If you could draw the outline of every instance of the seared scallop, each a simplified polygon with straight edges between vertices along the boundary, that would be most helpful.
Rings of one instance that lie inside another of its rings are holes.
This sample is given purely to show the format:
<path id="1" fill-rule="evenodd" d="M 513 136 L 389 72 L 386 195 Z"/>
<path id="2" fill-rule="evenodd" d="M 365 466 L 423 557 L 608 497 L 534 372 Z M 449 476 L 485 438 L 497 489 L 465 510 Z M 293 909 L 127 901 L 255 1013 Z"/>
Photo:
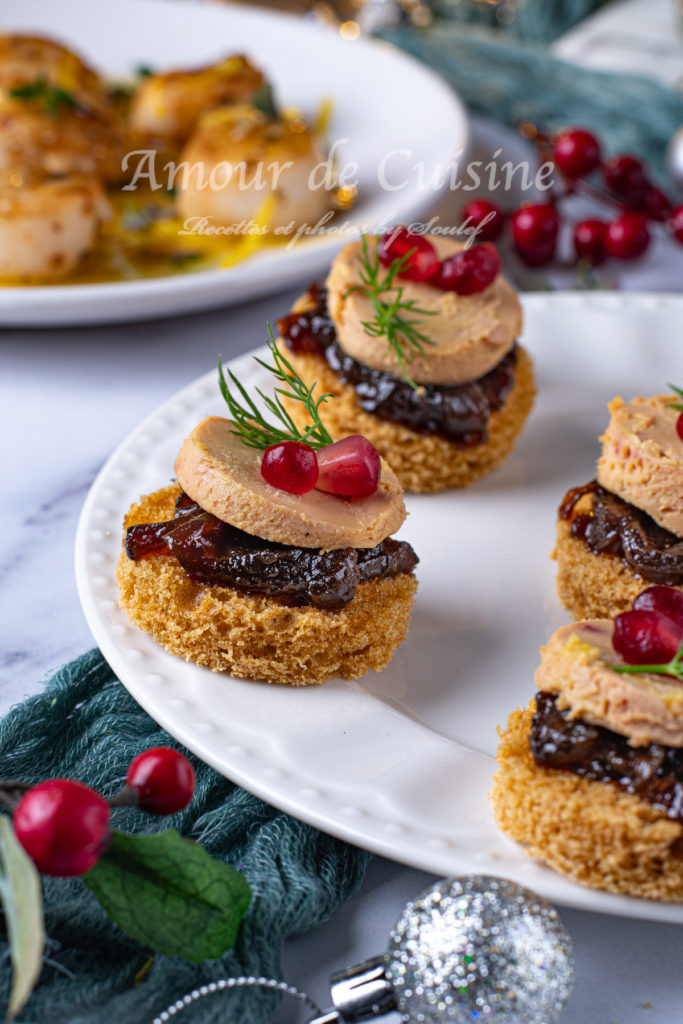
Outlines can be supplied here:
<path id="1" fill-rule="evenodd" d="M 11 172 L 25 178 L 73 175 L 96 175 L 111 183 L 118 182 L 122 177 L 121 164 L 124 146 L 117 128 L 99 113 L 67 104 L 59 104 L 53 109 L 45 106 L 40 97 L 23 99 L 5 95 L 0 100 L 0 173 L 6 175 Z"/>
<path id="2" fill-rule="evenodd" d="M 42 83 L 52 91 L 56 90 L 78 102 L 83 107 L 95 112 L 103 113 L 106 106 L 106 89 L 102 78 L 73 51 L 51 39 L 44 37 L 5 34 L 0 36 L 0 89 L 7 94 L 18 91 L 30 92 L 32 86 L 37 87 Z"/>
<path id="3" fill-rule="evenodd" d="M 7 185 L 0 188 L 0 276 L 16 278 L 49 278 L 67 274 L 76 267 L 84 255 L 93 247 L 100 222 L 109 216 L 109 205 L 101 186 L 96 179 L 74 177 L 45 182 L 17 188 Z"/>
<path id="4" fill-rule="evenodd" d="M 209 66 L 193 70 L 183 70 L 147 76 L 141 83 L 134 97 L 130 113 L 130 129 L 134 133 L 172 141 L 181 144 L 188 138 L 203 112 L 222 105 L 248 102 L 264 83 L 264 76 L 246 57 L 235 55 Z"/>
<path id="5" fill-rule="evenodd" d="M 294 230 L 297 225 L 316 222 L 330 207 L 329 191 L 325 186 L 325 155 L 317 136 L 298 119 L 271 119 L 256 109 L 242 106 L 217 110 L 205 115 L 183 151 L 175 182 L 178 193 L 177 208 L 182 218 L 206 218 L 217 225 L 233 225 L 258 217 L 268 198 L 273 197 L 268 219 L 268 227 Z"/>

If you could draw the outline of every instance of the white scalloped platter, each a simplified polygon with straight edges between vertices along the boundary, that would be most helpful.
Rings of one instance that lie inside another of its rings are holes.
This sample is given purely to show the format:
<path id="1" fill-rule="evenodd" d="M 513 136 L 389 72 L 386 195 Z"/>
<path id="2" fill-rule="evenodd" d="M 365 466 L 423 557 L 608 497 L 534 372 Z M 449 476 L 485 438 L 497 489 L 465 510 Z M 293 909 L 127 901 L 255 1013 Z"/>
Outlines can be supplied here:
<path id="1" fill-rule="evenodd" d="M 324 99 L 333 101 L 328 144 L 336 143 L 337 167 L 346 167 L 350 180 L 358 182 L 357 205 L 340 219 L 352 234 L 387 223 L 419 221 L 434 204 L 440 191 L 432 182 L 466 149 L 468 139 L 467 114 L 451 88 L 428 67 L 386 43 L 366 38 L 344 39 L 339 32 L 308 19 L 248 5 L 187 2 L 180 0 L 99 0 L 95 17 L 91 0 L 4 0 L 0 8 L 0 30 L 51 35 L 82 53 L 86 60 L 111 77 L 129 77 L 140 64 L 160 70 L 198 66 L 236 52 L 246 53 L 268 74 L 284 107 L 296 107 L 312 118 Z M 0 325 L 44 325 L 111 322 L 166 316 L 225 306 L 313 279 L 328 267 L 332 256 L 350 237 L 348 233 L 305 238 L 290 251 L 285 247 L 271 247 L 230 268 L 198 270 L 181 275 L 102 283 L 0 287 Z M 381 188 L 382 169 L 393 190 Z"/>
<path id="2" fill-rule="evenodd" d="M 609 398 L 664 391 L 668 381 L 683 381 L 683 297 L 573 294 L 524 297 L 526 324 L 522 340 L 536 360 L 539 392 L 536 406 L 514 453 L 500 469 L 468 490 L 406 499 L 410 514 L 399 536 L 411 542 L 420 556 L 419 588 L 409 636 L 385 670 L 353 682 L 333 680 L 321 687 L 295 689 L 243 681 L 207 671 L 168 654 L 128 622 L 118 606 L 115 578 L 123 515 L 134 499 L 167 483 L 180 442 L 204 415 L 224 412 L 214 369 L 166 402 L 130 435 L 100 472 L 83 509 L 76 543 L 76 569 L 81 602 L 94 637 L 117 675 L 139 703 L 175 737 L 220 772 L 266 800 L 331 833 L 386 856 L 439 874 L 490 873 L 515 879 L 560 904 L 637 917 L 683 923 L 683 907 L 598 893 L 574 884 L 532 860 L 495 828 L 487 795 L 495 765 L 496 730 L 512 709 L 531 700 L 539 647 L 567 617 L 556 596 L 552 552 L 557 506 L 567 489 L 592 478 Z M 267 376 L 248 355 L 231 364 L 245 385 L 269 386 Z"/>

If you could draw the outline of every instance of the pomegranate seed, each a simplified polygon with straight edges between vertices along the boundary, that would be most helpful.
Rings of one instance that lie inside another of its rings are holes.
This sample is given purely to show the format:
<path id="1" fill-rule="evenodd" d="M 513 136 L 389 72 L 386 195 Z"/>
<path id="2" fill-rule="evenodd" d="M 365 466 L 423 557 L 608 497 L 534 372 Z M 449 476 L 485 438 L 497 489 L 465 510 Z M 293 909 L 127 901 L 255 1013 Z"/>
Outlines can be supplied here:
<path id="1" fill-rule="evenodd" d="M 683 412 L 681 412 L 678 417 L 676 423 L 676 430 L 678 435 L 681 440 L 683 440 Z"/>
<path id="2" fill-rule="evenodd" d="M 138 807 L 148 813 L 156 815 L 169 815 L 181 810 L 189 804 L 194 794 L 195 782 L 195 772 L 187 758 L 176 750 L 166 747 L 155 747 L 147 750 L 138 755 L 130 764 L 126 779 L 126 786 L 136 794 Z"/>
<path id="3" fill-rule="evenodd" d="M 633 610 L 646 610 L 663 614 L 683 630 L 683 593 L 675 588 L 662 585 L 656 585 L 646 589 L 637 596 L 633 603 Z"/>
<path id="4" fill-rule="evenodd" d="M 460 295 L 468 295 L 482 291 L 494 281 L 501 269 L 501 262 L 495 246 L 491 243 L 483 243 L 472 248 L 463 250 L 441 262 L 438 269 L 431 282 L 437 287 L 446 291 L 452 291 Z"/>
<path id="5" fill-rule="evenodd" d="M 600 147 L 597 139 L 593 134 L 583 129 L 575 128 L 563 132 L 557 136 L 554 142 L 552 154 L 554 162 L 566 179 L 573 180 L 583 177 L 589 174 L 599 166 L 601 158 Z"/>
<path id="6" fill-rule="evenodd" d="M 628 664 L 644 665 L 668 663 L 675 655 L 683 638 L 683 626 L 678 625 L 666 616 L 656 611 L 635 609 L 622 613 L 616 617 L 613 639 L 614 648 Z"/>
<path id="7" fill-rule="evenodd" d="M 317 485 L 318 489 L 344 497 L 365 498 L 375 493 L 380 479 L 381 463 L 378 452 L 366 438 L 360 435 L 352 435 L 318 450 L 319 477 Z"/>
<path id="8" fill-rule="evenodd" d="M 605 236 L 605 244 L 608 255 L 616 259 L 627 260 L 635 259 L 642 255 L 648 247 L 650 240 L 650 236 L 646 220 L 640 214 L 628 211 L 607 225 Z"/>
<path id="9" fill-rule="evenodd" d="M 295 494 L 307 493 L 317 485 L 319 469 L 315 451 L 306 443 L 295 441 L 285 441 L 266 448 L 263 454 L 261 465 L 261 473 L 266 482 L 279 489 Z"/>
<path id="10" fill-rule="evenodd" d="M 649 185 L 646 190 L 642 205 L 642 211 L 646 217 L 652 220 L 663 223 L 668 220 L 672 212 L 672 207 L 670 201 L 664 192 L 656 186 Z"/>
<path id="11" fill-rule="evenodd" d="M 438 257 L 433 245 L 424 237 L 409 231 L 406 227 L 400 226 L 381 238 L 378 245 L 378 254 L 380 262 L 385 266 L 389 266 L 395 259 L 405 257 L 408 253 L 412 253 L 407 261 L 405 268 L 399 276 L 406 279 L 417 281 L 425 281 L 435 273 L 439 263 Z"/>
<path id="12" fill-rule="evenodd" d="M 516 249 L 528 265 L 539 265 L 551 259 L 554 253 L 559 231 L 559 217 L 555 207 L 549 204 L 530 204 L 522 207 L 514 213 L 511 220 L 512 236 Z"/>
<path id="13" fill-rule="evenodd" d="M 94 867 L 105 847 L 109 834 L 110 809 L 106 801 L 88 786 L 72 780 L 57 778 L 38 784 L 24 794 L 15 811 L 13 823 L 16 836 L 41 873 L 61 877 L 80 875 Z"/>
<path id="14" fill-rule="evenodd" d="M 500 236 L 504 228 L 505 214 L 495 205 L 484 198 L 475 198 L 466 204 L 462 212 L 463 223 L 477 229 L 476 238 L 481 241 L 496 241 Z"/>
<path id="15" fill-rule="evenodd" d="M 682 204 L 675 207 L 668 222 L 668 226 L 675 239 L 680 243 L 683 244 L 683 204 Z"/>
<path id="16" fill-rule="evenodd" d="M 625 200 L 629 205 L 638 206 L 642 204 L 648 184 L 642 162 L 633 156 L 625 154 L 614 157 L 604 163 L 603 168 L 603 175 L 605 183 L 614 193 Z"/>
<path id="17" fill-rule="evenodd" d="M 595 219 L 588 219 L 575 224 L 573 240 L 576 257 L 588 259 L 594 266 L 602 263 L 606 257 L 605 237 L 607 225 L 602 221 Z"/>

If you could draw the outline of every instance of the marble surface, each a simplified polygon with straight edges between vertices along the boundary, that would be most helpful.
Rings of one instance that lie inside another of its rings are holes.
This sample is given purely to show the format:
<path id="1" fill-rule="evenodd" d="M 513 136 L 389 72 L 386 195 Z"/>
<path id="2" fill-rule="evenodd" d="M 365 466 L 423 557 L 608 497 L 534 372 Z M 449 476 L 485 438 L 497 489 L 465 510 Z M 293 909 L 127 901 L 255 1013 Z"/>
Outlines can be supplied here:
<path id="1" fill-rule="evenodd" d="M 56 331 L 5 331 L 0 343 L 0 399 L 5 438 L 2 461 L 5 486 L 0 534 L 0 629 L 0 700 L 3 710 L 41 688 L 42 680 L 62 663 L 93 645 L 76 594 L 72 564 L 77 519 L 87 491 L 102 463 L 133 426 L 169 394 L 214 365 L 219 351 L 226 359 L 263 342 L 265 321 L 287 309 L 295 294 L 289 293 L 250 305 L 173 321 Z M 561 1024 L 668 1024 L 681 1019 L 683 980 L 679 967 L 681 928 L 564 910 L 561 914 L 573 938 L 577 955 L 577 981 Z M 325 925 L 287 944 L 284 977 L 327 1005 L 329 973 L 382 951 L 390 929 L 406 902 L 431 881 L 425 873 L 375 858 L 361 892 Z M 281 1024 L 303 1019 L 297 1006 L 283 1006 Z"/>

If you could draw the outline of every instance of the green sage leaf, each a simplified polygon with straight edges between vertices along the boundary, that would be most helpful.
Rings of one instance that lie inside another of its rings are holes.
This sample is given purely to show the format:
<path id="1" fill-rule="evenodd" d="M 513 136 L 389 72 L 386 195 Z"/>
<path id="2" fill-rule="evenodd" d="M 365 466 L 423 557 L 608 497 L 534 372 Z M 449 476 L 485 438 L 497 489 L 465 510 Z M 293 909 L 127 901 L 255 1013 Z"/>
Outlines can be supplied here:
<path id="1" fill-rule="evenodd" d="M 42 903 L 42 888 L 39 874 L 32 861 L 16 838 L 11 821 L 7 815 L 0 815 L 0 898 L 6 919 L 13 972 L 9 1003 L 6 1014 L 7 1020 L 13 1020 L 27 1002 L 41 971 L 45 939 Z"/>
<path id="2" fill-rule="evenodd" d="M 115 832 L 111 845 L 95 867 L 83 876 L 83 880 L 113 920 L 133 938 L 161 953 L 183 957 L 194 962 L 219 956 L 234 945 L 240 922 L 250 902 L 251 892 L 245 879 L 239 872 L 210 856 L 204 848 L 170 830 L 140 837 Z"/>

